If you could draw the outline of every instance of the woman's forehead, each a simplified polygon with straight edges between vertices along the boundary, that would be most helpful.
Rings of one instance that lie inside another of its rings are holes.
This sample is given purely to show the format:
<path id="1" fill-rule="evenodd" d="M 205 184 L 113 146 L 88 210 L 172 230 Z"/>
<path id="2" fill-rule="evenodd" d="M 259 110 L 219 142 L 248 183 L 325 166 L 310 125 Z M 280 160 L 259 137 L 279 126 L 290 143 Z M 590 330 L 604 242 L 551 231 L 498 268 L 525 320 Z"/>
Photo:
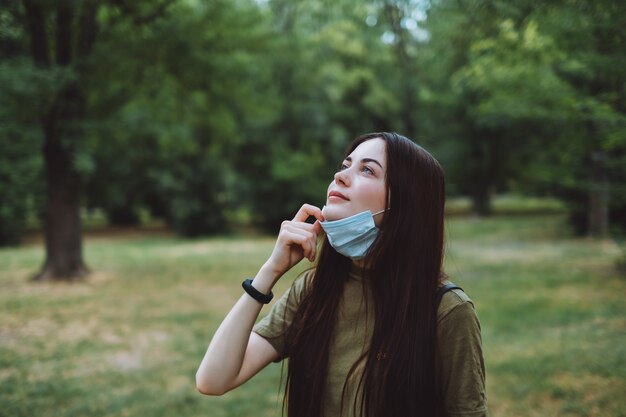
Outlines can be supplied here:
<path id="1" fill-rule="evenodd" d="M 370 159 L 374 159 L 380 162 L 385 167 L 386 159 L 385 155 L 386 153 L 386 144 L 384 140 L 377 138 L 368 140 L 360 144 L 352 151 L 348 157 L 353 160 Z"/>

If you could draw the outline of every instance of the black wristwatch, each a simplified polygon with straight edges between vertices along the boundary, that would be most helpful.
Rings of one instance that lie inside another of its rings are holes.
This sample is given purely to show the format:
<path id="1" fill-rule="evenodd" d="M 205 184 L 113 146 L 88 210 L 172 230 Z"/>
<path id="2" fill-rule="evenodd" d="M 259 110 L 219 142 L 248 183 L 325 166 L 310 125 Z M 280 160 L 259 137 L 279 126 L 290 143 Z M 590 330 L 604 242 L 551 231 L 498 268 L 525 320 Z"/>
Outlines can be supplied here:
<path id="1" fill-rule="evenodd" d="M 263 304 L 268 304 L 272 300 L 274 295 L 270 290 L 270 294 L 264 294 L 260 292 L 252 286 L 252 279 L 247 279 L 242 282 L 242 286 L 246 293 L 256 300 Z"/>

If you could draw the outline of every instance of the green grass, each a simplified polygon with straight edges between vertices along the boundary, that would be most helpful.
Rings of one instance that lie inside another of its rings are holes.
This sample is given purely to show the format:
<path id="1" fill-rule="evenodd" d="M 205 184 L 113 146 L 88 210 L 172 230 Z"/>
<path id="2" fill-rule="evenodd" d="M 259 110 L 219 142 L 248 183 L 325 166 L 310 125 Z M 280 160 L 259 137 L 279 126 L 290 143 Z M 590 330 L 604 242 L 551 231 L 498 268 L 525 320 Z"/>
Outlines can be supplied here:
<path id="1" fill-rule="evenodd" d="M 53 416 L 280 416 L 280 365 L 271 365 L 247 384 L 219 399 L 196 394 L 193 375 L 214 330 L 241 292 L 240 281 L 253 275 L 272 250 L 273 238 L 221 238 L 185 241 L 170 236 L 96 236 L 86 239 L 85 256 L 93 272 L 85 284 L 34 284 L 27 281 L 42 263 L 43 251 L 39 245 L 0 250 L 0 417 Z M 571 238 L 561 215 L 482 219 L 449 219 L 446 272 L 474 298 L 482 325 L 491 416 L 626 416 L 626 304 L 626 280 L 615 271 L 614 262 L 620 252 L 612 242 Z M 280 282 L 275 292 L 281 293 L 299 271 L 293 271 Z"/>

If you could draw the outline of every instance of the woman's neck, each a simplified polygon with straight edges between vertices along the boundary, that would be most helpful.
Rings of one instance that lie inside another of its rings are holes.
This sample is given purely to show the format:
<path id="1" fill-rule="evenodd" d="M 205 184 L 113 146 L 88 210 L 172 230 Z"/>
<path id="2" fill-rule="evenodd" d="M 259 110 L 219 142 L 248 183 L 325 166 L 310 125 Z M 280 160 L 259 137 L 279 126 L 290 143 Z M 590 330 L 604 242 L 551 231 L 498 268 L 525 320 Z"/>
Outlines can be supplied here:
<path id="1" fill-rule="evenodd" d="M 360 268 L 364 268 L 365 264 L 365 263 L 364 259 L 360 259 L 356 260 L 352 260 L 352 264 Z"/>

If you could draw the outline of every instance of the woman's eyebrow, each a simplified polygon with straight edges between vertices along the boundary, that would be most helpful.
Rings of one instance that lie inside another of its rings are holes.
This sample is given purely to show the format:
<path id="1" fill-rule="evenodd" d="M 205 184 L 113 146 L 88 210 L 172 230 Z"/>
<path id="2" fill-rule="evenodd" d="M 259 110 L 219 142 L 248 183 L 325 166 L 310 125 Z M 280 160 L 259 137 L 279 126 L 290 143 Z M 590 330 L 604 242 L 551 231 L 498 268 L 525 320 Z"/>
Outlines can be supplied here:
<path id="1" fill-rule="evenodd" d="M 376 164 L 382 169 L 383 169 L 382 164 L 377 161 L 377 160 L 370 158 L 364 158 L 360 161 L 363 163 L 372 162 Z"/>
<path id="2" fill-rule="evenodd" d="M 361 161 L 361 163 L 365 163 L 370 162 L 376 163 L 381 169 L 384 169 L 380 163 L 376 160 L 371 158 L 363 158 Z M 345 160 L 349 162 L 352 162 L 352 159 L 349 155 Z"/>

